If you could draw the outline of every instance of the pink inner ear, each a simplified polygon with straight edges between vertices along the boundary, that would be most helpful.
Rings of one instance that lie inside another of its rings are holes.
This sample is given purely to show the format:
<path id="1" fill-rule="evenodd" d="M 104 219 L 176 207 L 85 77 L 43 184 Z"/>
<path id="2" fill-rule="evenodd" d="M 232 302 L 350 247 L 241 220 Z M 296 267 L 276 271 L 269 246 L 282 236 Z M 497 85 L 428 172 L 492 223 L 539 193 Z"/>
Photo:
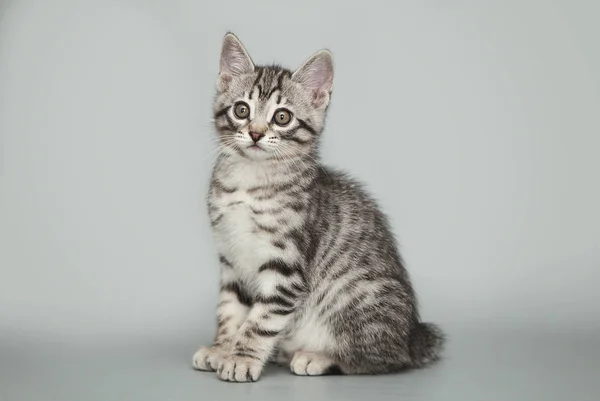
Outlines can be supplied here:
<path id="1" fill-rule="evenodd" d="M 322 51 L 316 54 L 294 73 L 293 79 L 300 83 L 305 88 L 313 92 L 315 97 L 316 102 L 324 101 L 330 91 L 331 93 L 333 82 L 333 68 L 331 56 L 329 52 Z"/>
<path id="2" fill-rule="evenodd" d="M 308 68 L 305 84 L 308 87 L 314 90 L 319 91 L 323 90 L 328 92 L 331 88 L 332 77 L 330 73 L 329 67 L 325 61 L 321 60 L 317 60 Z"/>
<path id="3" fill-rule="evenodd" d="M 232 76 L 226 73 L 221 73 L 220 76 L 221 81 L 225 83 L 229 83 L 232 79 Z"/>
<path id="4" fill-rule="evenodd" d="M 221 71 L 225 73 L 229 73 L 232 75 L 239 75 L 248 72 L 252 70 L 252 64 L 243 53 L 235 52 L 225 54 L 221 63 Z"/>
<path id="5" fill-rule="evenodd" d="M 230 75 L 230 77 L 251 72 L 254 68 L 253 63 L 240 43 L 235 39 L 227 37 L 223 45 L 220 63 L 220 73 Z"/>
<path id="6" fill-rule="evenodd" d="M 317 105 L 319 105 L 326 101 L 326 99 L 328 95 L 328 91 L 322 90 L 316 90 L 313 95 L 314 97 L 314 103 Z"/>

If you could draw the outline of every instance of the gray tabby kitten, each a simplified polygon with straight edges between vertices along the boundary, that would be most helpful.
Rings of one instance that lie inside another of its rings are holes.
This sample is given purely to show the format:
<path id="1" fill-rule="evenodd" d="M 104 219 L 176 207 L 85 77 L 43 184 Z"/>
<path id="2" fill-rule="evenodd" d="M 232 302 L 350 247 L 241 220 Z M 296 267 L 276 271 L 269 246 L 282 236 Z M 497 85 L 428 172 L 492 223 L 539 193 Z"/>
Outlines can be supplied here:
<path id="1" fill-rule="evenodd" d="M 353 374 L 378 374 L 425 366 L 438 358 L 444 337 L 436 325 L 420 322 L 414 294 L 386 218 L 373 200 L 358 183 L 342 173 L 323 167 L 319 162 L 318 149 L 333 85 L 333 62 L 331 53 L 325 49 L 316 53 L 294 72 L 278 66 L 256 66 L 239 40 L 232 34 L 226 34 L 223 43 L 214 109 L 214 119 L 221 153 L 214 168 L 208 199 L 209 213 L 219 254 L 221 273 L 221 289 L 217 312 L 218 330 L 212 346 L 200 348 L 193 357 L 193 365 L 197 370 L 216 371 L 219 379 L 237 382 L 252 382 L 258 380 L 265 364 L 270 361 L 285 362 L 296 375 Z"/>

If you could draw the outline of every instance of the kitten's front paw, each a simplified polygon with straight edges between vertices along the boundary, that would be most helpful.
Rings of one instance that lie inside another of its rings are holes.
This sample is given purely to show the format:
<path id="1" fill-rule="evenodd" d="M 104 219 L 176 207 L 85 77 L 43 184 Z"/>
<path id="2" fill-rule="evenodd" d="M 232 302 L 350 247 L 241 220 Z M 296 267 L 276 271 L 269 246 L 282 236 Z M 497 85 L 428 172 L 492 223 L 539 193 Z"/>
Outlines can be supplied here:
<path id="1" fill-rule="evenodd" d="M 219 347 L 200 347 L 193 357 L 193 367 L 198 370 L 205 371 L 215 371 L 223 359 L 225 355 L 224 350 Z"/>
<path id="2" fill-rule="evenodd" d="M 224 358 L 218 368 L 217 373 L 218 376 L 221 380 L 235 382 L 254 382 L 259 379 L 263 368 L 262 364 L 259 360 L 249 357 L 229 356 Z"/>

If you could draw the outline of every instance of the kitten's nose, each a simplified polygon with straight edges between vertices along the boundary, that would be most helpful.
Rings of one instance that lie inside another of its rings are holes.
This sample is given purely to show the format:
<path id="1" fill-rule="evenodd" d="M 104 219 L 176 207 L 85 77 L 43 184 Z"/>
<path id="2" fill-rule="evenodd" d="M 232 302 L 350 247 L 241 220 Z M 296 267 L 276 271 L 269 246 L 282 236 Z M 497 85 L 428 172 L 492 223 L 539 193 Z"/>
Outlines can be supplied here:
<path id="1" fill-rule="evenodd" d="M 253 132 L 249 132 L 249 134 L 252 140 L 256 143 L 262 139 L 265 135 L 264 133 Z"/>

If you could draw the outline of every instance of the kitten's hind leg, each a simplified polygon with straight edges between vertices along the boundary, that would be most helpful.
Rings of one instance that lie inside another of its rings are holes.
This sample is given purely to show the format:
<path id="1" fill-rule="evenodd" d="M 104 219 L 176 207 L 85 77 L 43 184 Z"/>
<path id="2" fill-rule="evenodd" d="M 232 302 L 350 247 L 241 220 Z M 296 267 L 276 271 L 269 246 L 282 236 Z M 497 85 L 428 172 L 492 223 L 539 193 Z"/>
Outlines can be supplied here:
<path id="1" fill-rule="evenodd" d="M 295 375 L 311 376 L 341 374 L 343 373 L 338 365 L 335 361 L 324 353 L 320 352 L 297 351 L 294 356 L 290 364 L 290 369 Z"/>

